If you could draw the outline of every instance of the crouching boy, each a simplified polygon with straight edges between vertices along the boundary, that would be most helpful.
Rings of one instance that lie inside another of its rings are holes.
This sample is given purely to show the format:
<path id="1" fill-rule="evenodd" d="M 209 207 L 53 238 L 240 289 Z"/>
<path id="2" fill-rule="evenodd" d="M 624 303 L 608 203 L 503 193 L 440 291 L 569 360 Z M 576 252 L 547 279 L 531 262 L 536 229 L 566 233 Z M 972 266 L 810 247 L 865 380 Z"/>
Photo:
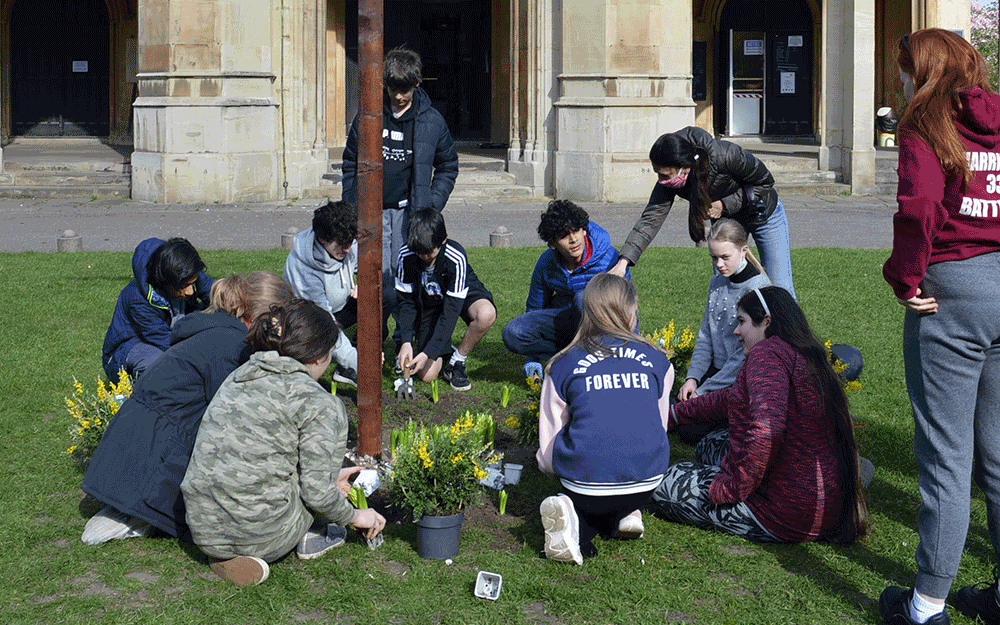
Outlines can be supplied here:
<path id="1" fill-rule="evenodd" d="M 526 305 L 526 312 L 508 322 L 503 331 L 503 342 L 510 351 L 528 357 L 524 369 L 526 377 L 542 377 L 541 360 L 547 360 L 571 343 L 580 323 L 582 293 L 589 281 L 597 274 L 608 271 L 618 260 L 618 251 L 611 244 L 609 235 L 602 227 L 590 220 L 587 211 L 568 200 L 552 200 L 541 217 L 537 232 L 549 248 L 540 255 L 533 272 Z M 630 274 L 626 271 L 626 279 L 630 279 Z"/>
<path id="2" fill-rule="evenodd" d="M 434 208 L 424 208 L 415 212 L 410 219 L 407 242 L 400 250 L 396 271 L 397 309 L 402 342 L 399 352 L 399 363 L 425 381 L 431 381 L 441 374 L 455 390 L 464 391 L 472 388 L 465 369 L 466 357 L 494 323 L 496 311 L 491 294 L 480 281 L 469 264 L 464 248 L 448 238 L 443 216 Z M 451 348 L 451 338 L 459 316 L 468 326 L 458 348 Z"/>

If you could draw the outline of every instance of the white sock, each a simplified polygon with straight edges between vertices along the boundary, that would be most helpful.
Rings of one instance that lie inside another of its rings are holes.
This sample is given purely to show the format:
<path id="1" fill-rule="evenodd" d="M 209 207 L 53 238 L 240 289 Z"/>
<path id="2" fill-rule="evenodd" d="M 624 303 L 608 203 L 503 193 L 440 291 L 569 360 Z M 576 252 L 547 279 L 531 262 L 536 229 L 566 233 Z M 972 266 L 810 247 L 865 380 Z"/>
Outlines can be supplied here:
<path id="1" fill-rule="evenodd" d="M 944 604 L 939 604 L 933 603 L 923 598 L 918 592 L 914 590 L 909 608 L 910 614 L 910 618 L 918 623 L 926 623 L 926 621 L 940 613 L 944 610 Z"/>
<path id="2" fill-rule="evenodd" d="M 461 355 L 457 349 L 454 349 L 450 360 L 450 364 L 453 365 L 457 363 L 464 363 L 466 359 L 466 356 Z"/>

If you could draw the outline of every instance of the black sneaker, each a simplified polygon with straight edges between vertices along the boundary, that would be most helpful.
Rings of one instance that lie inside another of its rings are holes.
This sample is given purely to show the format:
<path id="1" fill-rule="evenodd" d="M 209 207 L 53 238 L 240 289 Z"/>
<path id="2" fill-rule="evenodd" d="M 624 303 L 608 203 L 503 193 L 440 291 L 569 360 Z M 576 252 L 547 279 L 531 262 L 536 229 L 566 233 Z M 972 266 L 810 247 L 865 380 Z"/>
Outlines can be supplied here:
<path id="1" fill-rule="evenodd" d="M 442 375 L 450 384 L 452 388 L 458 391 L 466 391 L 470 389 L 472 385 L 466 374 L 464 362 L 458 362 L 447 365 L 447 372 Z"/>
<path id="2" fill-rule="evenodd" d="M 355 370 L 338 364 L 335 369 L 332 378 L 335 382 L 347 384 L 353 387 L 357 388 L 357 374 Z"/>
<path id="3" fill-rule="evenodd" d="M 964 615 L 973 619 L 978 618 L 988 625 L 1000 625 L 1000 603 L 997 596 L 997 581 L 980 583 L 974 586 L 967 586 L 960 589 L 956 594 L 954 602 L 956 608 Z"/>
<path id="4" fill-rule="evenodd" d="M 913 593 L 913 589 L 905 589 L 895 586 L 890 586 L 883 591 L 879 599 L 879 609 L 884 621 L 888 625 L 918 625 L 910 616 L 909 607 Z M 926 625 L 950 625 L 950 620 L 945 611 L 938 614 L 926 621 Z"/>

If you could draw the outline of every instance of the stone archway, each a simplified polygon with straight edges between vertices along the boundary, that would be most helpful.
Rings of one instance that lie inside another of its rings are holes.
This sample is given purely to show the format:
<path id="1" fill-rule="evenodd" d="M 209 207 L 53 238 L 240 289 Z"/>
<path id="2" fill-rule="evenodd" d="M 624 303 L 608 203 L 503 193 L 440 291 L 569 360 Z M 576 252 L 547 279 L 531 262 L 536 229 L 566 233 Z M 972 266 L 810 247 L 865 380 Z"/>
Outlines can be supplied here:
<path id="1" fill-rule="evenodd" d="M 15 134 L 86 134 L 106 136 L 114 143 L 127 142 L 131 135 L 130 109 L 133 98 L 134 64 L 128 60 L 130 38 L 134 41 L 137 33 L 136 0 L 45 0 L 44 4 L 27 0 L 0 0 L 0 141 L 5 143 Z M 56 24 L 52 21 L 53 14 L 66 18 Z"/>

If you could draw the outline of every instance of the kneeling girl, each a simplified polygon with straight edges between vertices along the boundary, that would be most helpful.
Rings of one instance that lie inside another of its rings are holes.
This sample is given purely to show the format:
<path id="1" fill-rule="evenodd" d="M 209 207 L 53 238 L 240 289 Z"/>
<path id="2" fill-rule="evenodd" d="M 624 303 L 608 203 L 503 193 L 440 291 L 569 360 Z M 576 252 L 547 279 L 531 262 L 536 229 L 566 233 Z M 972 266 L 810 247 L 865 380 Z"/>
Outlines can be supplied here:
<path id="1" fill-rule="evenodd" d="M 344 541 L 341 537 L 310 536 L 315 515 L 336 526 L 353 525 L 371 539 L 385 527 L 385 519 L 372 509 L 355 510 L 344 495 L 349 469 L 341 469 L 349 426 L 341 400 L 323 389 L 317 382 L 329 366 L 339 331 L 331 315 L 310 301 L 298 299 L 256 317 L 247 338 L 255 354 L 225 380 L 205 413 L 181 489 L 187 508 L 186 518 L 196 545 L 211 558 L 212 569 L 220 576 L 241 585 L 261 583 L 268 577 L 268 562 L 279 559 L 294 548 L 300 558 L 313 558 Z"/>
<path id="2" fill-rule="evenodd" d="M 666 429 L 674 371 L 666 355 L 647 340 L 632 332 L 637 320 L 636 288 L 626 279 L 602 272 L 590 280 L 583 293 L 581 323 L 573 342 L 550 360 L 541 391 L 538 463 L 541 470 L 558 478 L 563 489 L 559 495 L 546 498 L 540 508 L 545 535 L 545 552 L 549 559 L 582 564 L 583 555 L 596 555 L 592 540 L 599 534 L 607 536 L 617 533 L 639 537 L 643 530 L 638 510 L 651 496 L 669 465 L 669 446 Z"/>

